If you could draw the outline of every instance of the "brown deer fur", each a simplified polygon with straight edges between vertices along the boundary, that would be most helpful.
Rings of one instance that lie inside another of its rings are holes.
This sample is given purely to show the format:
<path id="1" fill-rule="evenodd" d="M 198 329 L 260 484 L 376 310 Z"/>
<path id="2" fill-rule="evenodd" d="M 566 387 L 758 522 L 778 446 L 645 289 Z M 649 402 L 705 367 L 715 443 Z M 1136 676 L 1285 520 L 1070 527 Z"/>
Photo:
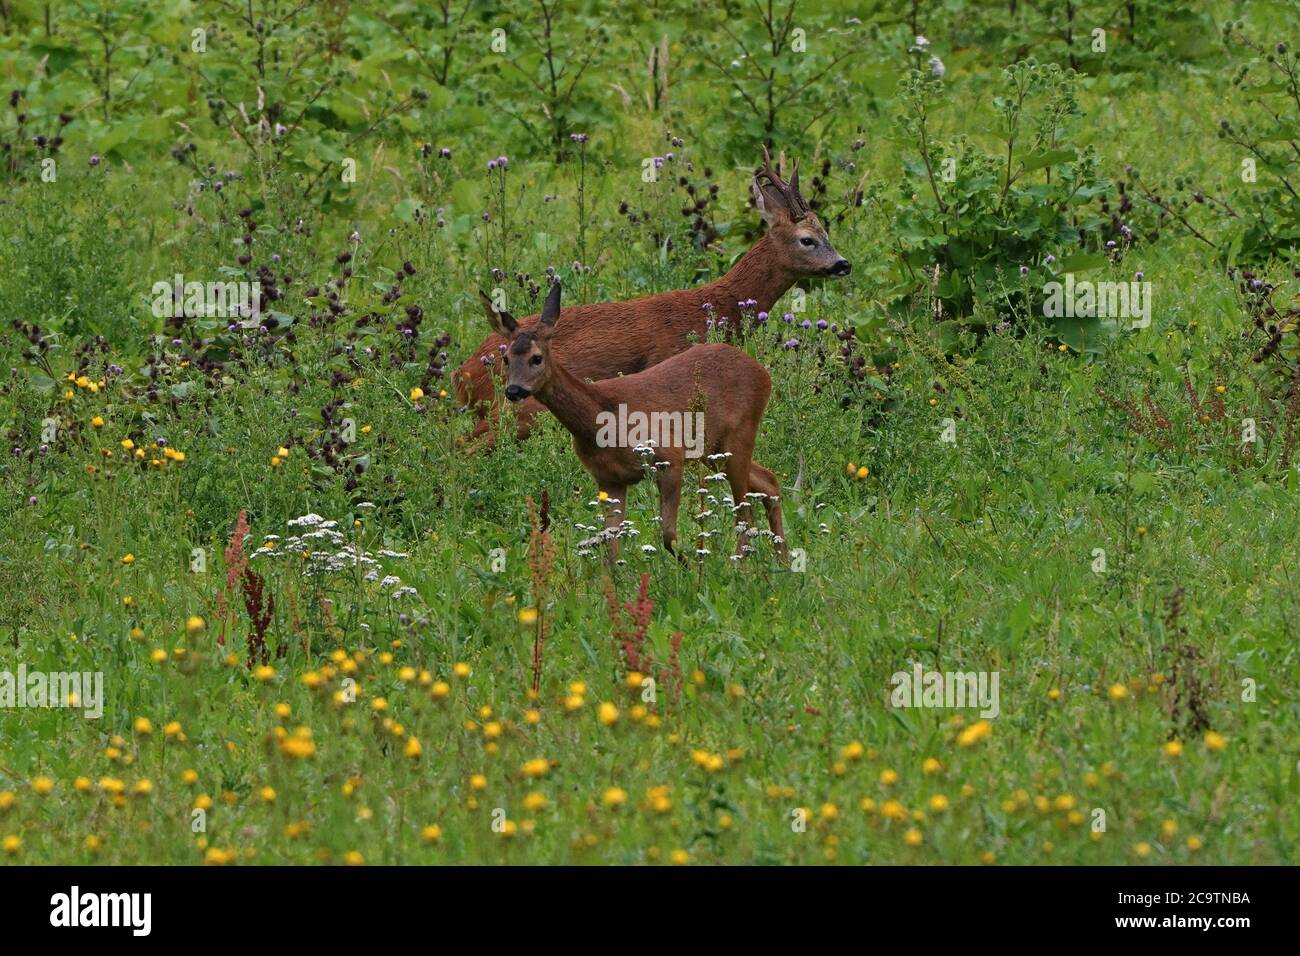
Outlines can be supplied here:
<path id="1" fill-rule="evenodd" d="M 531 398 L 552 412 L 573 436 L 575 452 L 607 498 L 606 525 L 611 559 L 617 555 L 618 543 L 614 533 L 624 519 L 627 489 L 642 480 L 653 465 L 660 493 L 663 542 L 669 553 L 676 554 L 677 522 L 687 450 L 684 444 L 656 446 L 645 459 L 630 447 L 611 446 L 600 441 L 600 413 L 618 416 L 620 404 L 626 413 L 674 412 L 688 415 L 701 411 L 705 417 L 700 462 L 712 455 L 729 454 L 721 466 L 730 485 L 738 528 L 737 553 L 742 555 L 749 536 L 739 532 L 752 522 L 752 492 L 762 497 L 778 553 L 786 555 L 779 498 L 781 489 L 774 474 L 752 459 L 756 434 L 772 388 L 768 372 L 742 349 L 719 343 L 695 345 L 641 372 L 590 383 L 575 377 L 554 347 L 562 330 L 559 283 L 553 285 L 538 321 L 526 328 L 507 313 L 494 311 L 490 298 L 482 296 L 488 320 L 509 345 L 503 359 L 509 376 L 505 396 L 513 402 Z"/>
<path id="2" fill-rule="evenodd" d="M 788 183 L 773 169 L 765 149 L 765 164 L 752 182 L 757 209 L 768 226 L 768 232 L 722 277 L 702 287 L 667 292 L 624 302 L 588 304 L 565 308 L 551 346 L 568 371 L 579 379 L 597 380 L 643 372 L 688 347 L 690 334 L 704 339 L 707 318 L 726 319 L 732 328 L 739 328 L 739 301 L 755 300 L 754 312 L 769 311 L 793 284 L 804 277 L 847 275 L 851 267 L 832 246 L 820 222 L 798 193 L 798 167 Z M 458 368 L 453 379 L 460 403 L 472 407 L 480 420 L 470 437 L 490 447 L 494 435 L 491 429 L 499 407 L 493 375 L 503 376 L 500 357 L 506 338 L 494 333 Z M 518 437 L 525 438 L 541 405 L 531 399 L 521 404 L 518 417 Z M 521 327 L 530 328 L 539 319 L 536 314 L 520 320 Z"/>

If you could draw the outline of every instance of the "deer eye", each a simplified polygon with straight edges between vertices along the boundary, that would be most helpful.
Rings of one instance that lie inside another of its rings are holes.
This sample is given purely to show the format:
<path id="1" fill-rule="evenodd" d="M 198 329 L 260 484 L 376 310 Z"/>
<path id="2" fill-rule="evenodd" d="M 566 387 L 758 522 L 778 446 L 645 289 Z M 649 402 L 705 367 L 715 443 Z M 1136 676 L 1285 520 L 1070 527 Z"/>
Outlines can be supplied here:
<path id="1" fill-rule="evenodd" d="M 530 360 L 530 365 L 535 366 L 539 365 L 543 362 L 542 356 L 538 355 L 534 355 Z"/>
<path id="2" fill-rule="evenodd" d="M 811 247 L 816 244 L 816 240 L 811 237 L 805 236 L 800 238 L 800 243 L 805 247 Z"/>

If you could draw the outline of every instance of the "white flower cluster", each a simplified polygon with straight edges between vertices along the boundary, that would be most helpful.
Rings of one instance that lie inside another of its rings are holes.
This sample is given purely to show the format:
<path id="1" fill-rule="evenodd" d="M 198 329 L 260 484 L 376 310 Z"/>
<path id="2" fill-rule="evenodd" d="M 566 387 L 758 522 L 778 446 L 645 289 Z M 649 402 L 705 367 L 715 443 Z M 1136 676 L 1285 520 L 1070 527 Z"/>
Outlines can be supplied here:
<path id="1" fill-rule="evenodd" d="M 362 569 L 365 581 L 378 582 L 379 588 L 395 599 L 418 595 L 414 588 L 403 585 L 401 578 L 393 574 L 380 575 L 384 568 L 379 559 L 398 560 L 409 557 L 408 553 L 382 549 L 374 554 L 347 541 L 344 535 L 337 530 L 338 523 L 311 512 L 287 522 L 290 529 L 299 529 L 298 533 L 282 538 L 277 535 L 265 535 L 264 544 L 252 553 L 251 558 L 299 556 L 303 559 L 303 576 L 316 577 Z"/>

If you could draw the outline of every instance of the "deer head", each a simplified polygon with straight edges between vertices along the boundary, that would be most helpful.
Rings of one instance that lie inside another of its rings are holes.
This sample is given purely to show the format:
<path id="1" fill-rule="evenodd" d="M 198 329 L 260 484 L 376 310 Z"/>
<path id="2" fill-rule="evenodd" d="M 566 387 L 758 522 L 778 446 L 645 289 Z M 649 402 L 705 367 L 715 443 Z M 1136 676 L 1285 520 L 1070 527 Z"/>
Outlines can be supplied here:
<path id="1" fill-rule="evenodd" d="M 822 224 L 800 194 L 797 160 L 790 181 L 785 181 L 772 166 L 769 152 L 764 145 L 764 165 L 753 181 L 753 191 L 758 211 L 768 227 L 770 239 L 790 272 L 800 277 L 845 276 L 851 271 L 851 264 L 834 249 Z"/>
<path id="2" fill-rule="evenodd" d="M 543 390 L 550 380 L 552 372 L 550 341 L 560 314 L 561 286 L 555 281 L 548 295 L 537 323 L 529 329 L 520 329 L 517 321 L 509 312 L 497 310 L 490 297 L 480 291 L 480 296 L 489 322 L 494 330 L 508 341 L 507 351 L 501 356 L 509 378 L 505 394 L 511 402 L 520 401 Z"/>

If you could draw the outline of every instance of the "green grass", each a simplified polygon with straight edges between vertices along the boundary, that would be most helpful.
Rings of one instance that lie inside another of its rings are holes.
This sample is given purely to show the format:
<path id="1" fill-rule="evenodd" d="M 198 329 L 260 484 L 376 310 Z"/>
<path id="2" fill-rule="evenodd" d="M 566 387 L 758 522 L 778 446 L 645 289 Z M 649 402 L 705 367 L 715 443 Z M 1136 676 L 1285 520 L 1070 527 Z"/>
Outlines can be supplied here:
<path id="1" fill-rule="evenodd" d="M 33 361 L 20 334 L 5 335 L 0 412 L 12 449 L 0 468 L 7 518 L 0 540 L 0 671 L 102 671 L 103 718 L 64 708 L 9 708 L 0 722 L 0 820 L 1 860 L 19 863 L 420 863 L 1292 863 L 1300 836 L 1295 467 L 1286 464 L 1287 399 L 1269 364 L 1258 364 L 1235 284 L 1205 246 L 1170 227 L 1105 270 L 1120 280 L 1142 270 L 1157 297 L 1152 328 L 1106 336 L 1081 353 L 1030 316 L 952 347 L 934 337 L 924 302 L 907 318 L 887 311 L 891 217 L 865 206 L 834 233 L 855 277 L 811 288 L 804 317 L 859 329 L 855 348 L 874 368 L 865 386 L 847 376 L 833 332 L 799 328 L 800 350 L 780 349 L 784 325 L 745 341 L 775 379 L 755 455 L 781 478 L 792 566 L 779 563 L 766 543 L 745 563 L 728 561 L 730 530 L 708 517 L 711 554 L 680 564 L 638 546 L 657 543 L 658 496 L 648 482 L 631 490 L 629 515 L 639 532 L 614 571 L 578 546 L 599 519 L 596 491 L 553 418 L 522 444 L 505 422 L 492 455 L 464 455 L 454 442 L 472 426 L 446 376 L 488 331 L 476 300 L 503 236 L 513 267 L 539 277 L 549 264 L 566 274 L 566 302 L 603 301 L 707 280 L 746 246 L 745 167 L 718 164 L 729 229 L 717 248 L 658 254 L 648 227 L 631 226 L 614 210 L 624 191 L 666 228 L 679 229 L 675 197 L 639 186 L 636 162 L 603 161 L 587 199 L 590 275 L 572 276 L 577 227 L 574 173 L 494 132 L 455 140 L 445 228 L 393 212 L 406 187 L 388 174 L 363 181 L 349 208 L 298 199 L 288 171 L 244 166 L 225 196 L 193 192 L 164 148 L 131 164 L 66 162 L 57 184 L 22 183 L 0 205 L 6 248 L 0 293 L 7 319 L 38 322 L 51 348 Z M 1096 79 L 1082 91 L 1085 134 L 1115 179 L 1126 162 L 1201 177 L 1232 176 L 1231 155 L 1188 148 L 1225 90 L 1199 69 L 1156 70 Z M 254 265 L 273 263 L 294 332 L 210 375 L 200 366 L 228 349 L 223 322 L 189 324 L 179 347 L 148 311 L 148 288 L 178 271 L 203 280 L 234 266 L 243 205 L 255 205 Z M 891 708 L 890 677 L 917 662 L 929 670 L 998 673 L 1001 713 L 984 725 L 975 709 Z M 355 569 L 311 576 L 286 548 L 290 520 L 312 513 L 337 522 L 337 533 L 416 593 L 399 598 Z M 250 524 L 246 554 L 277 534 L 276 552 L 250 561 L 270 597 L 269 671 L 247 667 L 249 616 L 239 584 L 226 598 L 226 549 L 241 510 Z M 644 575 L 652 604 L 642 650 L 654 655 L 654 693 L 633 685 L 606 596 L 633 602 Z M 956 74 L 942 133 L 980 135 L 990 64 Z M 510 152 L 513 232 L 481 224 L 480 160 Z M 854 160 L 892 184 L 904 149 L 887 117 L 863 115 L 870 146 Z M 306 290 L 340 274 L 341 250 L 353 252 L 342 320 L 313 323 Z M 357 427 L 336 468 L 307 454 L 347 418 Z M 1109 402 L 1150 395 L 1166 426 L 1140 429 Z M 384 132 L 394 168 L 414 179 L 416 133 Z M 526 505 L 546 494 L 551 525 L 546 557 Z M 708 88 L 688 85 L 680 111 L 703 126 Z M 415 302 L 425 317 L 410 349 L 393 326 Z M 662 127 L 634 110 L 617 127 L 632 142 Z M 405 260 L 414 266 L 395 305 L 380 299 Z M 701 167 L 713 155 L 704 133 L 683 149 Z M 539 693 L 532 695 L 537 628 L 545 626 Z M 1242 450 L 1241 419 L 1258 421 L 1262 442 Z M 695 507 L 683 502 L 682 542 L 693 540 Z M 425 371 L 441 350 L 449 354 L 441 378 Z M 380 317 L 350 337 L 357 316 Z"/>

